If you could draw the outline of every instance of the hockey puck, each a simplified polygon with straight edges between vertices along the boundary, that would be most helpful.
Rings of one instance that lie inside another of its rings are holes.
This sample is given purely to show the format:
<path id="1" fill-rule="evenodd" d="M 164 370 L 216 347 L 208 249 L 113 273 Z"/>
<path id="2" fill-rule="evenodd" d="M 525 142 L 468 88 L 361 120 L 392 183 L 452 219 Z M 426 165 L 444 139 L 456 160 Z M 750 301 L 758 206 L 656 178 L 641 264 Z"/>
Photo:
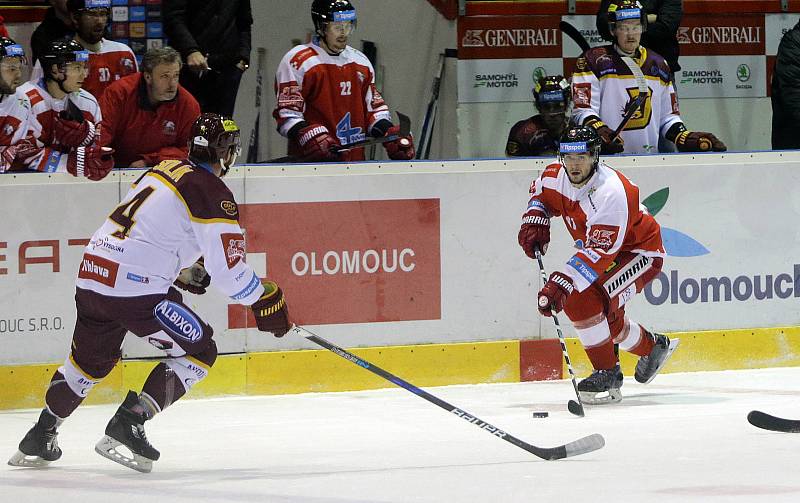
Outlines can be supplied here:
<path id="1" fill-rule="evenodd" d="M 547 418 L 549 415 L 549 413 L 547 412 L 533 412 L 532 415 L 533 418 Z"/>

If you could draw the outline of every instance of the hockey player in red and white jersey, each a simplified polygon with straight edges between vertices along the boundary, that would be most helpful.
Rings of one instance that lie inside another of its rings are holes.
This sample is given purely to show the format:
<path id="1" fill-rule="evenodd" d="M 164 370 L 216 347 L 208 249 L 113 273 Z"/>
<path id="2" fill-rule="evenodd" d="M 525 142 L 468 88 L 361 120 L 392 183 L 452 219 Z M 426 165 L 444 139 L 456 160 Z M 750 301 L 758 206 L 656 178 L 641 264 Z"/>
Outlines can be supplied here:
<path id="1" fill-rule="evenodd" d="M 41 151 L 36 157 L 30 158 L 23 168 L 36 171 L 51 172 L 69 172 L 76 176 L 85 176 L 92 180 L 99 180 L 105 177 L 113 167 L 112 149 L 99 147 L 102 116 L 99 105 L 94 96 L 81 87 L 88 72 L 88 53 L 76 41 L 60 40 L 50 43 L 47 50 L 40 56 L 40 63 L 44 64 L 45 74 L 37 81 L 28 82 L 19 87 L 18 93 L 24 95 L 30 104 L 31 110 L 27 136 Z"/>
<path id="2" fill-rule="evenodd" d="M 79 405 L 94 386 L 109 374 L 120 358 L 122 342 L 128 330 L 166 353 L 167 358 L 152 369 L 139 394 L 130 391 L 94 449 L 101 455 L 138 471 L 149 472 L 160 454 L 146 439 L 143 423 L 175 402 L 207 376 L 218 355 L 211 328 L 185 304 L 174 285 L 200 295 L 211 284 L 235 302 L 251 306 L 259 329 L 281 338 L 291 327 L 283 291 L 273 282 L 260 280 L 245 261 L 245 241 L 234 196 L 221 179 L 240 153 L 240 131 L 234 122 L 213 114 L 202 114 L 193 125 L 188 159 L 164 161 L 142 175 L 89 241 L 78 272 L 76 297 L 77 317 L 70 354 L 52 378 L 45 397 L 45 406 L 35 426 L 27 433 L 9 463 L 15 466 L 42 466 L 62 456 L 57 443 L 57 428 Z M 131 451 L 132 457 L 116 449 L 122 445 Z"/>
<path id="3" fill-rule="evenodd" d="M 30 102 L 25 95 L 17 92 L 22 82 L 22 76 L 25 71 L 27 63 L 23 48 L 10 38 L 0 37 L 0 173 L 12 170 L 23 165 L 28 159 L 37 154 L 38 150 L 32 141 L 27 140 L 27 132 L 31 114 L 31 107 Z"/>
<path id="4" fill-rule="evenodd" d="M 577 249 L 573 256 L 558 270 L 553 272 L 538 295 L 539 312 L 546 317 L 564 310 L 573 324 L 595 371 L 579 383 L 578 390 L 583 400 L 592 404 L 619 401 L 622 397 L 620 390 L 623 379 L 615 346 L 639 356 L 634 378 L 640 383 L 651 382 L 680 341 L 647 330 L 626 316 L 625 304 L 645 287 L 660 271 L 665 253 L 658 224 L 639 201 L 639 188 L 619 172 L 599 161 L 601 139 L 591 127 L 570 127 L 560 139 L 559 162 L 549 165 L 530 187 L 531 196 L 518 236 L 519 243 L 530 258 L 546 253 L 550 238 L 550 218 L 556 216 L 562 217 Z"/>
<path id="5" fill-rule="evenodd" d="M 594 127 L 603 141 L 603 154 L 611 154 L 623 152 L 632 154 L 657 152 L 660 136 L 674 143 L 680 152 L 711 151 L 726 151 L 725 145 L 711 133 L 688 131 L 680 116 L 677 97 L 671 78 L 671 70 L 662 56 L 640 45 L 641 36 L 646 27 L 647 20 L 645 12 L 637 0 L 617 0 L 609 6 L 608 16 L 609 28 L 615 39 L 615 44 L 588 49 L 576 62 L 576 71 L 572 76 L 573 96 L 573 123 Z M 621 124 L 626 106 L 639 95 L 639 82 L 634 74 L 641 70 L 640 80 L 648 87 L 648 97 L 615 140 L 613 132 Z"/>
<path id="6" fill-rule="evenodd" d="M 381 137 L 398 134 L 399 126 L 392 125 L 389 109 L 375 86 L 375 73 L 371 63 L 363 53 L 347 45 L 348 38 L 356 27 L 356 10 L 348 0 L 314 0 L 311 10 L 316 36 L 311 43 L 294 47 L 284 56 L 277 69 L 275 85 L 277 96 L 277 105 L 273 115 L 277 122 L 278 131 L 289 139 L 288 154 L 309 161 L 355 161 L 364 159 L 364 148 L 356 148 L 336 154 L 331 149 L 365 140 L 369 137 Z M 413 140 L 410 135 L 383 144 L 390 159 L 407 160 L 414 158 Z"/>
<path id="7" fill-rule="evenodd" d="M 517 122 L 510 130 L 506 146 L 506 155 L 515 157 L 520 156 L 554 156 L 558 150 L 558 140 L 568 124 L 568 110 L 571 103 L 570 94 L 570 84 L 560 75 L 539 77 L 532 91 L 536 110 L 540 113 L 525 120 Z"/>

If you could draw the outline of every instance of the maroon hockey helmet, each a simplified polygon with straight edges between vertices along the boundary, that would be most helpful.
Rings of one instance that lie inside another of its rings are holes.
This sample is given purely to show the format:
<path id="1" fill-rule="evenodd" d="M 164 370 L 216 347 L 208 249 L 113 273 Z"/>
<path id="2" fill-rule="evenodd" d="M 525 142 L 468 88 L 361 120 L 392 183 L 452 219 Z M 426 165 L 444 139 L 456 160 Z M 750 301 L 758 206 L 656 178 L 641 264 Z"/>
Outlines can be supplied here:
<path id="1" fill-rule="evenodd" d="M 221 163 L 222 172 L 220 176 L 224 176 L 235 162 L 241 152 L 240 129 L 233 119 L 227 119 L 217 114 L 211 113 L 204 113 L 193 123 L 189 143 L 189 159 L 194 162 L 203 163 Z"/>

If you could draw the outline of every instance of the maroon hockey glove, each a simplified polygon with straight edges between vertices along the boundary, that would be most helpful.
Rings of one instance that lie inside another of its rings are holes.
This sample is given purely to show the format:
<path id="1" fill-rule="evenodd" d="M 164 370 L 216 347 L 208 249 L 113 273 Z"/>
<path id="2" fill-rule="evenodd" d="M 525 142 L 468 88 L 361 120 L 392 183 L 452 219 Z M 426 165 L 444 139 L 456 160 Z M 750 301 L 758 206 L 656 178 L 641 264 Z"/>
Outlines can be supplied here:
<path id="1" fill-rule="evenodd" d="M 546 252 L 550 239 L 550 218 L 540 209 L 534 208 L 529 210 L 523 215 L 521 227 L 518 234 L 518 242 L 528 257 L 535 258 L 535 250 L 539 249 L 543 256 Z"/>
<path id="2" fill-rule="evenodd" d="M 55 118 L 53 122 L 54 134 L 54 143 L 69 148 L 85 147 L 91 144 L 97 136 L 97 132 L 95 124 L 90 121 L 86 121 L 80 122 L 68 119 L 65 111 L 61 111 Z"/>
<path id="3" fill-rule="evenodd" d="M 723 152 L 727 150 L 726 145 L 717 138 L 712 133 L 683 131 L 676 137 L 675 142 L 677 149 L 681 152 L 701 152 L 708 151 Z"/>
<path id="4" fill-rule="evenodd" d="M 384 147 L 390 159 L 395 160 L 410 160 L 414 158 L 415 154 L 415 149 L 412 135 L 410 134 L 407 136 L 399 137 L 397 140 L 384 143 Z M 399 135 L 400 127 L 396 125 L 388 129 L 386 136 Z"/>
<path id="5" fill-rule="evenodd" d="M 620 136 L 614 138 L 614 131 L 599 119 L 587 121 L 585 125 L 594 128 L 602 140 L 601 153 L 605 155 L 610 155 L 620 153 L 624 151 L 624 142 Z"/>
<path id="6" fill-rule="evenodd" d="M 312 124 L 300 130 L 297 134 L 297 139 L 298 143 L 302 149 L 302 154 L 303 158 L 311 161 L 333 161 L 338 160 L 338 154 L 331 152 L 331 148 L 339 145 L 335 138 L 331 136 L 328 130 L 325 126 L 317 124 Z"/>
<path id="7" fill-rule="evenodd" d="M 556 271 L 551 274 L 547 282 L 538 295 L 538 309 L 541 314 L 548 317 L 555 313 L 562 311 L 567 297 L 574 289 L 572 280 L 565 274 Z"/>
<path id="8" fill-rule="evenodd" d="M 204 294 L 212 279 L 205 269 L 202 257 L 196 263 L 189 267 L 182 270 L 176 279 L 174 285 L 193 294 L 200 295 Z"/>
<path id="9" fill-rule="evenodd" d="M 291 329 L 292 325 L 289 318 L 288 310 L 282 290 L 278 287 L 276 283 L 269 281 L 263 281 L 262 283 L 265 288 L 265 292 L 251 307 L 255 317 L 257 325 L 259 331 L 272 332 L 275 337 L 282 337 Z"/>
<path id="10" fill-rule="evenodd" d="M 79 177 L 86 177 L 94 181 L 101 180 L 107 176 L 114 166 L 113 154 L 114 149 L 106 147 L 90 146 L 92 147 L 78 147 L 68 153 L 67 166 L 67 171 L 74 176 Z"/>

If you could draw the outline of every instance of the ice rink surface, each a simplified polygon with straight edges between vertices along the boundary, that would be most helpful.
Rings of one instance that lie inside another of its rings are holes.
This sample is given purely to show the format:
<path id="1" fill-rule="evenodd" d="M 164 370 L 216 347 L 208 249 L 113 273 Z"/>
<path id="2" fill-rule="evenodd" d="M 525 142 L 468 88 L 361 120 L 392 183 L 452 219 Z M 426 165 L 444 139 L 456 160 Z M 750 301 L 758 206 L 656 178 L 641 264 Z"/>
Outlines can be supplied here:
<path id="1" fill-rule="evenodd" d="M 790 418 L 800 418 L 800 368 L 662 375 L 645 387 L 626 376 L 621 404 L 589 408 L 585 419 L 570 415 L 565 404 L 574 394 L 569 381 L 459 386 L 428 388 L 430 392 L 532 444 L 549 448 L 595 432 L 606 437 L 605 449 L 566 460 L 545 461 L 493 436 L 400 388 L 373 391 L 181 401 L 147 424 L 148 438 L 162 453 L 151 474 L 141 474 L 98 456 L 92 449 L 117 406 L 88 406 L 79 408 L 60 429 L 59 441 L 64 457 L 44 470 L 0 466 L 0 502 L 14 502 L 308 502 L 315 503 L 416 502 L 555 502 L 559 501 L 668 502 L 800 502 L 800 434 L 769 433 L 747 424 L 746 415 L 752 408 Z M 38 410 L 0 412 L 0 454 L 4 463 L 16 450 L 16 445 L 38 416 Z M 533 419 L 532 411 L 550 411 L 549 419 Z"/>

